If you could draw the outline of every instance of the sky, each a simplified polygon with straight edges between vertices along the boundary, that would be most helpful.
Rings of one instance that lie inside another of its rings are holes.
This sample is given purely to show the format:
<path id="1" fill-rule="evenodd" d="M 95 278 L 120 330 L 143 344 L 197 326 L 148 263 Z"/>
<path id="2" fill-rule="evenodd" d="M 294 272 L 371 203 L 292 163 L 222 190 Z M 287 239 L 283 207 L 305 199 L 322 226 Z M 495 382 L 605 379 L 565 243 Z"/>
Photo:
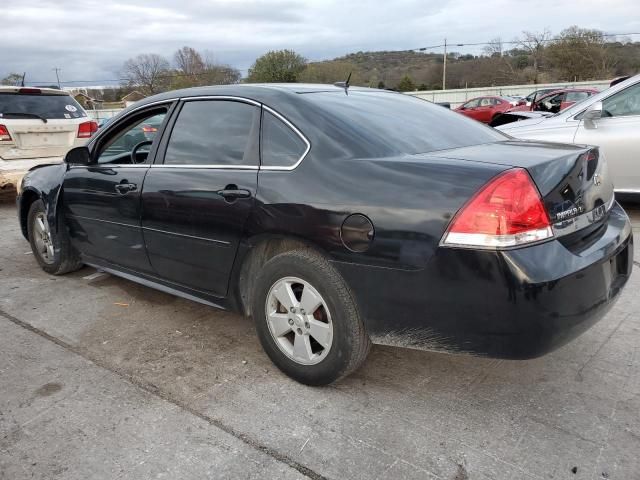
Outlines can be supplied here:
<path id="1" fill-rule="evenodd" d="M 142 53 L 158 53 L 171 60 L 175 51 L 185 45 L 210 52 L 216 61 L 238 68 L 244 75 L 257 57 L 273 49 L 293 49 L 311 61 L 329 59 L 356 51 L 401 50 L 441 44 L 446 36 L 448 43 L 471 43 L 487 41 L 496 37 L 513 41 L 523 30 L 540 31 L 546 28 L 555 34 L 571 25 L 599 29 L 609 33 L 640 33 L 640 0 L 416 0 L 376 1 L 354 0 L 178 0 L 2 0 L 2 23 L 0 30 L 0 78 L 11 72 L 27 72 L 27 82 L 56 83 L 55 67 L 59 68 L 60 80 L 67 86 L 111 84 L 119 79 L 123 63 L 128 59 Z M 482 47 L 453 48 L 464 53 L 480 53 Z M 631 39 L 640 41 L 640 34 Z"/>

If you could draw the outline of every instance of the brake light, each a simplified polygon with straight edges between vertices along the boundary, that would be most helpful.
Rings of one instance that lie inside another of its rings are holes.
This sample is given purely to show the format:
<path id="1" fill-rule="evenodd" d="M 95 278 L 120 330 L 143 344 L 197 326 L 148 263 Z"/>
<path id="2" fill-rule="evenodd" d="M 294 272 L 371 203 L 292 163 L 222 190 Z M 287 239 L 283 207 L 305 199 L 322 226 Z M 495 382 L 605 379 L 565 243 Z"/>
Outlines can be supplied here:
<path id="1" fill-rule="evenodd" d="M 77 138 L 87 138 L 91 137 L 93 133 L 94 133 L 98 130 L 98 126 L 97 122 L 93 121 L 88 121 L 80 124 L 78 128 Z"/>
<path id="2" fill-rule="evenodd" d="M 497 176 L 481 189 L 455 216 L 442 240 L 443 245 L 473 248 L 497 248 L 523 245 L 551 238 L 553 234 L 549 218 L 537 189 L 528 173 L 523 168 L 513 168 Z"/>
<path id="3" fill-rule="evenodd" d="M 40 94 L 42 93 L 40 89 L 38 88 L 20 88 L 18 91 L 19 94 Z"/>
<path id="4" fill-rule="evenodd" d="M 142 128 L 143 133 L 155 133 L 157 132 L 157 128 L 149 125 L 143 125 Z"/>
<path id="5" fill-rule="evenodd" d="M 11 141 L 12 139 L 10 134 L 6 126 L 0 124 L 0 141 Z"/>

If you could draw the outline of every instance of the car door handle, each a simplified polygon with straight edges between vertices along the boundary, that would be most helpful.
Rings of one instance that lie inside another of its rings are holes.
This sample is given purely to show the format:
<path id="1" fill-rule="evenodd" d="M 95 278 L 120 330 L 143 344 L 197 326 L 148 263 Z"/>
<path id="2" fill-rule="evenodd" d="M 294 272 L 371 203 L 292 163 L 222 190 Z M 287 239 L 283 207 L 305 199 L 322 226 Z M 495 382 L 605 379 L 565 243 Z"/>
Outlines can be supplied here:
<path id="1" fill-rule="evenodd" d="M 128 193 L 126 192 L 134 191 L 137 189 L 137 185 L 133 183 L 120 183 L 115 185 L 115 189 L 118 193 L 123 194 Z"/>
<path id="2" fill-rule="evenodd" d="M 228 200 L 231 200 L 241 198 L 251 198 L 251 192 L 247 190 L 234 188 L 227 188 L 217 191 L 216 193 L 221 196 Z"/>

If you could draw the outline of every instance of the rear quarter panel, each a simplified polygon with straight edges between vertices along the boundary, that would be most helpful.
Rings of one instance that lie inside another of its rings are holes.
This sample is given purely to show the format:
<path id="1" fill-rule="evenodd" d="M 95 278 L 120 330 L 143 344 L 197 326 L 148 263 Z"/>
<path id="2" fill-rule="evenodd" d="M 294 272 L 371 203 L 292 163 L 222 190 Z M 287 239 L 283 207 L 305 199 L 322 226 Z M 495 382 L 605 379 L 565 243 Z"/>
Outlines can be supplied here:
<path id="1" fill-rule="evenodd" d="M 418 270 L 424 268 L 436 249 L 447 225 L 460 207 L 488 180 L 508 167 L 453 159 L 408 156 L 396 158 L 370 159 L 343 159 L 329 160 L 307 157 L 297 169 L 289 172 L 273 171 L 260 171 L 256 206 L 248 223 L 249 235 L 262 233 L 287 234 L 305 239 L 321 247 L 335 261 L 362 264 L 381 267 Z M 352 252 L 343 245 L 341 238 L 341 226 L 348 216 L 357 213 L 366 215 L 374 225 L 375 233 L 368 251 L 360 253 Z"/>

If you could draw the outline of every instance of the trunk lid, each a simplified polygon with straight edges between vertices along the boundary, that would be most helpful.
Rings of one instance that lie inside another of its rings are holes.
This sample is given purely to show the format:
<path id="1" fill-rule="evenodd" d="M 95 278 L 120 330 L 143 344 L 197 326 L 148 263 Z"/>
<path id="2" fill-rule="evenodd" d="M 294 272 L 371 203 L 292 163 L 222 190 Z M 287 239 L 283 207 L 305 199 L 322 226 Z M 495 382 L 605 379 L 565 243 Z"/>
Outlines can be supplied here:
<path id="1" fill-rule="evenodd" d="M 556 235 L 564 235 L 601 224 L 606 219 L 606 214 L 613 204 L 614 198 L 613 184 L 609 175 L 606 161 L 597 147 L 515 140 L 460 148 L 432 153 L 428 156 L 451 158 L 525 168 L 533 179 L 541 195 Z"/>

